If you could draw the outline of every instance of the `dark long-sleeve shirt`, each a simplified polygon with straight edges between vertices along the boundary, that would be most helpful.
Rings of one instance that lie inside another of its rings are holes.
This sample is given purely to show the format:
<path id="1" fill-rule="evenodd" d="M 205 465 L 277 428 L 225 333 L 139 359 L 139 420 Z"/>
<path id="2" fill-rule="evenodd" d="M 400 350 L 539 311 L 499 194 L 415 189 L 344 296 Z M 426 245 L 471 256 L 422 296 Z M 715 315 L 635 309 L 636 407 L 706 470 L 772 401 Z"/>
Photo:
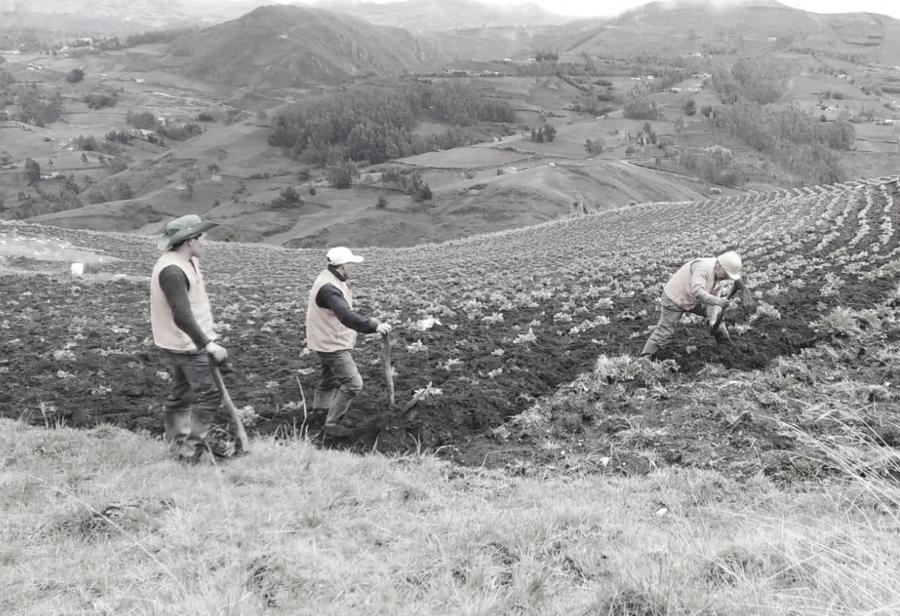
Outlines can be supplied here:
<path id="1" fill-rule="evenodd" d="M 177 327 L 186 333 L 201 351 L 211 341 L 205 335 L 196 321 L 192 312 L 188 295 L 190 284 L 185 273 L 177 266 L 171 265 L 162 269 L 159 275 L 159 283 L 167 302 L 172 309 L 174 321 Z"/>
<path id="2" fill-rule="evenodd" d="M 316 294 L 316 304 L 321 308 L 330 309 L 344 326 L 362 333 L 374 333 L 378 325 L 376 320 L 364 316 L 352 310 L 340 290 L 334 284 L 324 284 Z"/>

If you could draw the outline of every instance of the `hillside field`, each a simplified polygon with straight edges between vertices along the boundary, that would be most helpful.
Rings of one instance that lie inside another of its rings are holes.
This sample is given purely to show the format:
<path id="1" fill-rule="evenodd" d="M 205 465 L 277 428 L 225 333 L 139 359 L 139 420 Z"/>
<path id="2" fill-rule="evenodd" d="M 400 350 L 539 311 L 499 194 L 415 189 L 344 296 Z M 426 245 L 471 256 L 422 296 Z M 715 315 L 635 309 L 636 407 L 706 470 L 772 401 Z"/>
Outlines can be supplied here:
<path id="1" fill-rule="evenodd" d="M 692 202 L 648 203 L 506 232 L 411 248 L 362 250 L 367 261 L 353 272 L 357 302 L 364 312 L 395 324 L 392 346 L 398 407 L 415 397 L 419 401 L 404 415 L 389 407 L 377 340 L 363 341 L 356 355 L 368 385 L 351 410 L 349 432 L 328 435 L 320 430 L 323 417 L 308 416 L 302 402 L 317 380 L 317 361 L 304 347 L 303 323 L 308 287 L 323 263 L 320 249 L 291 250 L 250 244 L 212 243 L 204 260 L 218 323 L 234 359 L 233 394 L 261 435 L 303 430 L 327 446 L 403 451 L 420 446 L 467 465 L 567 464 L 571 456 L 608 460 L 604 470 L 635 473 L 666 464 L 722 468 L 741 475 L 762 472 L 785 475 L 826 472 L 817 465 L 793 467 L 795 458 L 812 455 L 780 423 L 797 423 L 818 436 L 833 425 L 806 406 L 810 395 L 836 396 L 848 403 L 857 396 L 893 409 L 892 364 L 882 359 L 898 339 L 892 303 L 898 284 L 898 178 L 888 178 Z M 149 340 L 146 277 L 156 257 L 152 242 L 143 238 L 3 222 L 4 355 L 6 379 L 11 405 L 3 415 L 84 427 L 103 422 L 158 432 L 157 406 L 166 389 L 165 374 Z M 668 275 L 690 256 L 717 253 L 729 247 L 742 253 L 755 305 L 743 304 L 730 312 L 735 345 L 717 349 L 700 324 L 689 321 L 657 364 L 633 360 L 658 319 L 657 298 Z M 60 249 L 96 253 L 86 278 L 69 278 L 67 256 L 48 256 Z M 791 386 L 805 392 L 796 404 L 780 396 Z M 832 379 L 852 379 L 855 385 L 832 392 Z M 890 424 L 890 415 L 873 409 L 868 420 Z"/>
<path id="2" fill-rule="evenodd" d="M 350 431 L 328 435 L 303 403 L 316 381 L 316 364 L 302 346 L 305 290 L 321 265 L 322 251 L 212 242 L 203 260 L 219 324 L 235 370 L 227 379 L 251 436 L 250 455 L 186 466 L 167 459 L 158 424 L 166 374 L 147 337 L 147 273 L 158 252 L 143 236 L 70 230 L 23 223 L 0 224 L 0 370 L 7 388 L 0 419 L 1 582 L 0 611 L 13 614 L 238 614 L 242 616 L 377 614 L 713 616 L 891 614 L 899 607 L 897 542 L 900 470 L 897 379 L 900 324 L 898 213 L 900 176 L 679 204 L 651 203 L 442 244 L 362 251 L 368 260 L 352 271 L 357 300 L 365 311 L 391 321 L 398 404 L 420 398 L 406 416 L 389 407 L 376 340 L 364 340 L 355 354 L 368 385 L 350 412 Z M 726 248 L 740 249 L 755 303 L 728 313 L 735 349 L 716 349 L 696 319 L 689 319 L 659 363 L 633 359 L 653 325 L 660 284 L 685 258 Z M 68 274 L 73 260 L 87 264 L 84 277 Z"/>

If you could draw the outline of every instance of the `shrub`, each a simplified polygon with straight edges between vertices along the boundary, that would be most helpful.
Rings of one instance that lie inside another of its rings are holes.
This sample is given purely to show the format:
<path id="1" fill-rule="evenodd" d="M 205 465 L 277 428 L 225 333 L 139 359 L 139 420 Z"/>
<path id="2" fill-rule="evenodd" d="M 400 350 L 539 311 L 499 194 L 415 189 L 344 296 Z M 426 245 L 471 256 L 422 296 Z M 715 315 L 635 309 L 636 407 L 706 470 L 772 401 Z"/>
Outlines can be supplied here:
<path id="1" fill-rule="evenodd" d="M 131 186 L 127 183 L 123 181 L 117 181 L 113 188 L 114 198 L 117 200 L 126 200 L 134 197 L 134 192 Z"/>
<path id="2" fill-rule="evenodd" d="M 425 182 L 416 193 L 414 197 L 416 201 L 430 201 L 433 197 L 433 195 L 429 185 Z"/>
<path id="3" fill-rule="evenodd" d="M 546 123 L 543 128 L 544 137 L 547 142 L 553 142 L 557 133 L 557 129 L 551 123 Z"/>
<path id="4" fill-rule="evenodd" d="M 21 111 L 19 120 L 38 126 L 43 126 L 57 121 L 63 112 L 62 97 L 58 91 L 48 97 L 42 97 L 36 88 L 32 87 L 24 91 L 19 97 L 18 103 Z"/>
<path id="5" fill-rule="evenodd" d="M 695 115 L 696 111 L 696 102 L 692 97 L 685 102 L 684 109 L 686 115 L 691 116 Z"/>
<path id="6" fill-rule="evenodd" d="M 81 68 L 75 68 L 68 72 L 65 77 L 66 81 L 70 83 L 77 83 L 83 80 L 85 73 Z"/>
<path id="7" fill-rule="evenodd" d="M 105 136 L 105 140 L 112 142 L 116 142 L 124 144 L 129 144 L 134 137 L 126 131 L 109 131 Z"/>
<path id="8" fill-rule="evenodd" d="M 538 143 L 551 142 L 554 140 L 558 130 L 550 123 L 546 123 L 538 128 L 533 128 L 531 132 L 531 140 Z"/>
<path id="9" fill-rule="evenodd" d="M 183 141 L 203 133 L 203 129 L 199 125 L 192 123 L 188 123 L 182 125 L 162 127 L 158 129 L 162 136 L 168 138 L 178 141 Z"/>
<path id="10" fill-rule="evenodd" d="M 149 112 L 141 112 L 135 113 L 128 111 L 126 118 L 126 122 L 135 128 L 147 130 L 155 130 L 157 127 L 157 122 L 155 116 Z"/>
<path id="11" fill-rule="evenodd" d="M 24 166 L 24 175 L 29 185 L 35 184 L 41 180 L 41 169 L 39 163 L 27 156 Z"/>
<path id="12" fill-rule="evenodd" d="M 423 181 L 421 177 L 418 173 L 414 173 L 412 177 L 412 195 L 415 201 L 421 202 L 422 201 L 428 201 L 432 199 L 432 192 L 429 185 Z"/>
<path id="13" fill-rule="evenodd" d="M 112 107 L 117 103 L 118 95 L 115 91 L 108 93 L 91 93 L 84 96 L 82 100 L 92 109 L 100 109 L 106 107 Z"/>
<path id="14" fill-rule="evenodd" d="M 94 136 L 84 136 L 80 135 L 74 139 L 74 144 L 80 151 L 99 151 L 97 140 Z"/>
<path id="15" fill-rule="evenodd" d="M 657 120 L 659 116 L 659 111 L 656 102 L 643 97 L 635 96 L 631 96 L 625 103 L 623 107 L 623 114 L 625 118 L 632 119 Z"/>
<path id="16" fill-rule="evenodd" d="M 720 146 L 712 146 L 707 148 L 691 151 L 686 150 L 681 152 L 679 158 L 679 163 L 687 169 L 695 173 L 709 182 L 729 186 L 735 186 L 739 181 L 739 175 L 732 151 Z"/>
<path id="17" fill-rule="evenodd" d="M 604 145 L 604 140 L 601 138 L 587 138 L 584 146 L 587 152 L 593 154 L 597 154 L 602 152 Z"/>
<path id="18" fill-rule="evenodd" d="M 341 162 L 336 164 L 332 165 L 327 168 L 327 175 L 329 183 L 334 187 L 340 189 L 348 188 L 352 185 L 353 165 L 346 162 Z"/>
<path id="19" fill-rule="evenodd" d="M 303 201 L 297 192 L 291 185 L 282 189 L 279 194 L 279 197 L 272 202 L 272 207 L 289 207 L 297 205 L 302 205 Z"/>

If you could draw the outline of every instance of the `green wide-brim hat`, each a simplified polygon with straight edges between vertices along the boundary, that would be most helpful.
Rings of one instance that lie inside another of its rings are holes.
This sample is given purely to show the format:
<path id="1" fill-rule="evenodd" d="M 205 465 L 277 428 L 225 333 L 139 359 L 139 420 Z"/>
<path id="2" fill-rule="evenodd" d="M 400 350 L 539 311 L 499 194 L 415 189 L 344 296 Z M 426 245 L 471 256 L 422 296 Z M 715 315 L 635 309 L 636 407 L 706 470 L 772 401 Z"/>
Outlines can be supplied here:
<path id="1" fill-rule="evenodd" d="M 164 251 L 179 243 L 195 237 L 213 227 L 217 226 L 217 223 L 206 220 L 195 214 L 189 214 L 172 220 L 167 223 L 162 233 L 162 236 L 158 243 L 158 248 Z"/>

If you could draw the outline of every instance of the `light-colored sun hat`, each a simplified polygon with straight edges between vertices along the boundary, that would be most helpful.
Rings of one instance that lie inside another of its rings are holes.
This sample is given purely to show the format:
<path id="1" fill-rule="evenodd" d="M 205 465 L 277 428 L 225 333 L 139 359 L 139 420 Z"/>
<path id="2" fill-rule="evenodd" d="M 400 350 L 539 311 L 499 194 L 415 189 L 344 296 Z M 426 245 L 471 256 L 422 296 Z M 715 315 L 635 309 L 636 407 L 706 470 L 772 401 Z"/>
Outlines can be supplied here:
<path id="1" fill-rule="evenodd" d="M 349 263 L 360 263 L 364 261 L 363 256 L 354 255 L 350 249 L 346 247 L 340 246 L 329 249 L 326 255 L 327 262 L 330 265 L 338 266 Z"/>
<path id="2" fill-rule="evenodd" d="M 189 214 L 173 219 L 167 223 L 162 233 L 162 236 L 158 243 L 158 249 L 165 251 L 182 242 L 198 236 L 202 233 L 213 227 L 217 226 L 217 223 L 206 220 L 195 214 Z"/>

